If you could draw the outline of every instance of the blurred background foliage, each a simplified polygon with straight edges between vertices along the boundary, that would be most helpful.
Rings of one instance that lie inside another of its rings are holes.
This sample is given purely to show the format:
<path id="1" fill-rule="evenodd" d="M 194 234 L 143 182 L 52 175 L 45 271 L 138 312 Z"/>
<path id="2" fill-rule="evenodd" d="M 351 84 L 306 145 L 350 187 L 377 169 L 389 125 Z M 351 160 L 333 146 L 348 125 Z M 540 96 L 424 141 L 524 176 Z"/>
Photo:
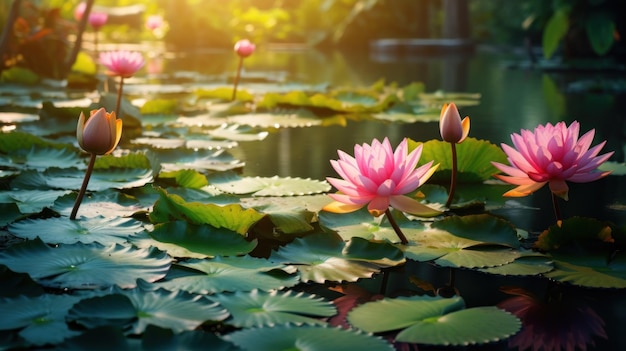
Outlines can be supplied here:
<path id="1" fill-rule="evenodd" d="M 487 0 L 202 0 L 95 0 L 94 10 L 109 12 L 109 21 L 100 31 L 106 41 L 113 42 L 131 42 L 162 39 L 169 49 L 179 51 L 212 48 L 231 48 L 235 40 L 247 38 L 258 44 L 314 46 L 320 48 L 366 49 L 372 40 L 387 38 L 441 38 L 445 32 L 442 28 L 450 21 L 446 6 L 464 3 L 469 25 L 464 36 L 476 43 L 509 47 L 541 48 L 545 57 L 549 58 L 557 52 L 563 57 L 589 57 L 624 56 L 624 44 L 623 40 L 625 12 L 620 10 L 625 0 L 513 0 L 504 2 Z M 12 36 L 12 55 L 3 47 L 1 69 L 11 66 L 21 50 L 28 49 L 31 54 L 20 56 L 57 58 L 64 55 L 76 28 L 73 12 L 80 0 L 22 0 L 22 18 L 11 27 L 5 28 L 12 0 L 2 0 L 0 4 L 0 25 L 3 29 L 3 37 Z M 161 35 L 156 36 L 145 28 L 145 21 L 149 15 L 161 15 L 167 24 Z M 54 77 L 59 68 L 51 67 L 49 72 L 37 72 Z"/>

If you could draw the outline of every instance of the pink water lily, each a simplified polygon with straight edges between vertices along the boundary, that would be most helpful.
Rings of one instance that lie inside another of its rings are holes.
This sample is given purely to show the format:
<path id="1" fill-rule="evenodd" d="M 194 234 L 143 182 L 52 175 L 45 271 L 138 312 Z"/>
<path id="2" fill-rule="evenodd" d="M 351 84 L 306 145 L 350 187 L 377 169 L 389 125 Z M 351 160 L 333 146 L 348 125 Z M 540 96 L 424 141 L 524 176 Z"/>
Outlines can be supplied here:
<path id="1" fill-rule="evenodd" d="M 433 160 L 416 168 L 422 152 L 422 144 L 408 154 L 408 143 L 406 138 L 400 143 L 394 152 L 388 139 L 386 137 L 382 143 L 375 138 L 371 144 L 355 145 L 353 157 L 338 149 L 339 160 L 330 160 L 332 166 L 343 179 L 326 178 L 340 192 L 328 195 L 335 201 L 327 205 L 323 209 L 330 212 L 343 213 L 355 211 L 367 205 L 370 213 L 376 217 L 388 211 L 390 206 L 398 210 L 412 214 L 426 216 L 431 216 L 439 214 L 439 212 L 405 195 L 415 190 L 429 179 L 439 165 L 432 166 Z"/>
<path id="2" fill-rule="evenodd" d="M 249 56 L 254 52 L 256 48 L 254 44 L 250 41 L 247 39 L 243 39 L 238 41 L 237 41 L 234 47 L 235 52 L 241 57 L 245 57 L 244 58 Z"/>
<path id="3" fill-rule="evenodd" d="M 108 14 L 103 12 L 93 12 L 91 13 L 90 13 L 88 18 L 89 24 L 95 29 L 93 30 L 98 30 L 103 26 L 105 25 L 108 19 Z"/>
<path id="4" fill-rule="evenodd" d="M 135 74 L 138 70 L 142 68 L 145 62 L 142 54 L 138 52 L 126 51 L 121 50 L 119 51 L 102 52 L 99 57 L 99 61 L 107 70 L 109 75 L 118 76 L 124 78 L 128 78 Z"/>
<path id="5" fill-rule="evenodd" d="M 596 171 L 598 167 L 612 156 L 613 151 L 597 156 L 607 141 L 590 148 L 595 132 L 594 128 L 579 138 L 580 123 L 573 121 L 568 128 L 564 121 L 553 125 L 549 123 L 537 127 L 534 131 L 522 130 L 520 134 L 515 133 L 510 136 L 515 148 L 505 144 L 500 145 L 508 157 L 510 165 L 506 165 L 496 162 L 491 163 L 506 175 L 495 175 L 498 179 L 518 186 L 503 195 L 510 197 L 519 197 L 528 195 L 538 190 L 547 183 L 552 193 L 557 196 L 567 200 L 569 188 L 566 181 L 581 183 L 594 181 L 606 176 L 611 172 Z"/>

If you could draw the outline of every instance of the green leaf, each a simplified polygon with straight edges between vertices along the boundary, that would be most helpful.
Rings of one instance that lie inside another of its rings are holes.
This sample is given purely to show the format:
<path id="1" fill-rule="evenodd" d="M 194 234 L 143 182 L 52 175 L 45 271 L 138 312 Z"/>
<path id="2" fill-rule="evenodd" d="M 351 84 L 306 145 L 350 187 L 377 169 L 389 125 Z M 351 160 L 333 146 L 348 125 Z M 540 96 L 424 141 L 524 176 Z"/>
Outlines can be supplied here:
<path id="1" fill-rule="evenodd" d="M 571 217 L 558 224 L 552 226 L 540 234 L 534 246 L 544 251 L 555 251 L 559 250 L 566 251 L 575 250 L 576 253 L 583 254 L 592 253 L 589 251 L 603 252 L 608 254 L 613 247 L 608 246 L 615 241 L 611 235 L 614 229 L 609 223 L 592 218 L 576 217 Z"/>
<path id="2" fill-rule="evenodd" d="M 195 224 L 209 224 L 217 228 L 227 228 L 241 234 L 245 234 L 252 225 L 260 220 L 264 215 L 251 209 L 244 209 L 239 205 L 234 204 L 232 205 L 220 206 L 212 204 L 204 204 L 196 202 L 186 202 L 180 196 L 169 194 L 164 190 L 159 189 L 160 198 L 155 204 L 153 210 L 150 214 L 150 220 L 154 223 L 162 223 L 177 220 L 185 220 Z"/>
<path id="3" fill-rule="evenodd" d="M 331 303 L 313 295 L 301 293 L 295 294 L 291 291 L 280 293 L 276 291 L 268 292 L 254 290 L 249 292 L 238 291 L 232 294 L 219 294 L 212 297 L 213 300 L 217 301 L 230 312 L 231 318 L 225 322 L 238 327 L 248 328 L 253 327 L 273 326 L 287 324 L 321 324 L 326 322 L 312 317 L 329 317 L 336 314 L 336 309 Z"/>
<path id="4" fill-rule="evenodd" d="M 385 216 L 376 217 L 372 216 L 366 208 L 353 212 L 344 214 L 340 214 L 323 211 L 319 212 L 319 221 L 321 225 L 335 231 L 345 240 L 355 237 L 362 238 L 368 240 L 383 240 L 397 244 L 400 240 L 395 231 L 391 226 Z M 397 223 L 403 232 L 407 233 L 416 230 L 420 231 L 424 229 L 424 224 L 419 221 L 410 221 L 401 213 L 397 211 L 393 211 L 394 217 Z"/>
<path id="5" fill-rule="evenodd" d="M 554 269 L 553 261 L 551 257 L 532 251 L 521 251 L 521 256 L 510 263 L 499 266 L 481 269 L 480 271 L 488 273 L 509 276 L 534 276 L 548 272 Z"/>
<path id="6" fill-rule="evenodd" d="M 34 282 L 30 277 L 30 276 L 24 273 L 17 273 L 12 271 L 5 266 L 0 265 L 0 280 L 2 283 L 0 286 L 0 298 L 13 298 L 21 296 L 31 296 L 33 297 L 43 295 L 44 291 L 42 287 Z"/>
<path id="7" fill-rule="evenodd" d="M 8 228 L 9 232 L 18 237 L 26 239 L 31 239 L 40 238 L 44 243 L 55 244 L 61 243 L 66 244 L 72 244 L 80 242 L 85 244 L 90 243 L 97 242 L 106 246 L 118 243 L 121 244 L 128 242 L 128 237 L 145 230 L 141 223 L 131 218 L 118 217 L 110 218 L 99 217 L 83 218 L 80 220 L 69 220 L 65 217 L 55 217 L 46 219 L 27 219 L 12 223 Z"/>
<path id="8" fill-rule="evenodd" d="M 553 253 L 554 263 L 554 270 L 544 274 L 547 277 L 562 282 L 589 288 L 597 288 L 626 289 L 626 254 L 622 253 L 618 253 L 608 262 L 606 255 L 601 255 L 597 253 L 592 253 L 582 256 L 577 254 L 561 253 Z"/>
<path id="9" fill-rule="evenodd" d="M 295 178 L 288 177 L 282 178 L 277 176 L 271 177 L 240 177 L 236 174 L 232 172 L 216 173 L 208 177 L 209 183 L 213 186 L 226 193 L 239 194 L 251 194 L 254 196 L 283 196 L 308 195 L 321 193 L 329 191 L 331 188 L 327 182 L 309 179 Z"/>
<path id="10" fill-rule="evenodd" d="M 597 55 L 604 56 L 609 52 L 614 42 L 615 29 L 615 24 L 610 15 L 605 12 L 593 12 L 586 18 L 585 25 L 586 33 L 592 48 Z"/>
<path id="11" fill-rule="evenodd" d="M 19 329 L 18 334 L 30 343 L 35 345 L 56 344 L 61 342 L 65 339 L 79 334 L 78 332 L 70 330 L 65 320 L 65 318 L 71 306 L 80 300 L 80 298 L 66 295 L 52 295 L 46 294 L 35 297 L 29 297 L 21 296 L 14 298 L 0 298 L 0 330 L 4 331 Z"/>
<path id="12" fill-rule="evenodd" d="M 101 216 L 106 218 L 117 217 L 125 217 L 132 213 L 143 210 L 146 210 L 151 207 L 154 201 L 148 204 L 141 204 L 138 199 L 113 189 L 107 189 L 93 194 L 84 198 L 79 208 L 78 215 L 81 219 Z M 51 209 L 65 216 L 69 217 L 76 200 L 76 192 L 57 199 Z"/>
<path id="13" fill-rule="evenodd" d="M 355 308 L 348 314 L 348 320 L 353 326 L 368 332 L 382 332 L 402 329 L 396 337 L 396 341 L 431 345 L 454 346 L 482 344 L 503 340 L 516 333 L 521 328 L 521 322 L 514 315 L 494 307 L 480 307 L 465 309 L 463 300 L 459 297 L 446 298 L 422 296 L 388 298 L 378 301 L 366 303 Z"/>
<path id="14" fill-rule="evenodd" d="M 314 230 L 314 228 L 311 223 L 314 222 L 315 213 L 302 207 L 300 201 L 306 201 L 301 197 L 297 197 L 301 199 L 298 203 L 290 204 L 286 204 L 280 201 L 283 198 L 272 198 L 267 204 L 254 206 L 254 209 L 266 214 L 272 223 L 276 228 L 276 230 L 282 233 L 289 234 L 302 233 Z"/>
<path id="15" fill-rule="evenodd" d="M 298 238 L 288 245 L 271 254 L 270 260 L 287 264 L 294 265 L 299 271 L 303 282 L 311 281 L 321 283 L 328 281 L 355 281 L 361 278 L 368 278 L 380 271 L 381 267 L 385 267 L 397 265 L 404 263 L 404 257 L 398 249 L 389 243 L 373 243 L 360 238 L 352 238 L 348 243 L 344 243 L 343 239 L 335 233 L 318 233 L 302 238 Z"/>
<path id="16" fill-rule="evenodd" d="M 495 161 L 507 164 L 507 158 L 505 153 L 497 146 L 488 141 L 469 137 L 461 143 L 456 145 L 458 167 L 457 182 L 462 183 L 475 183 L 484 181 L 491 178 L 499 172 L 490 162 Z M 451 147 L 449 143 L 439 140 L 431 140 L 424 143 L 421 157 L 418 165 L 423 165 L 434 159 L 434 164 L 439 164 L 439 167 L 429 181 L 434 182 L 448 184 L 450 180 L 452 167 L 452 160 Z M 420 143 L 410 140 L 409 143 L 409 151 L 415 149 Z"/>
<path id="17" fill-rule="evenodd" d="M 165 276 L 170 266 L 170 259 L 166 254 L 155 249 L 136 249 L 129 246 L 113 245 L 107 247 L 97 244 L 80 244 L 69 245 L 61 244 L 53 249 L 38 239 L 14 245 L 5 250 L 0 252 L 0 264 L 4 264 L 13 271 L 27 273 L 40 284 L 48 287 L 78 289 L 93 289 L 117 285 L 127 288 L 134 287 L 138 278 L 150 281 L 155 281 Z"/>
<path id="18" fill-rule="evenodd" d="M 178 170 L 180 171 L 165 172 L 161 172 L 158 177 L 168 179 L 166 178 L 171 178 L 175 179 L 176 184 L 183 187 L 189 188 L 193 188 L 198 189 L 208 185 L 208 182 L 206 176 L 196 171 L 190 170 Z"/>
<path id="19" fill-rule="evenodd" d="M 519 248 L 520 244 L 516 234 L 516 230 L 510 222 L 504 220 L 489 214 L 477 214 L 479 215 L 455 216 L 450 216 L 438 221 L 433 222 L 431 226 L 434 229 L 438 229 L 446 231 L 456 236 L 468 239 L 482 242 L 483 244 L 494 245 L 501 245 L 513 248 Z"/>
<path id="20" fill-rule="evenodd" d="M 165 280 L 153 285 L 170 290 L 184 290 L 192 293 L 203 294 L 217 293 L 227 291 L 251 291 L 255 289 L 266 291 L 291 287 L 299 283 L 299 276 L 291 273 L 295 271 L 290 267 L 263 259 L 246 256 L 236 256 L 232 257 L 216 257 L 212 259 L 191 259 L 173 266 Z"/>
<path id="21" fill-rule="evenodd" d="M 36 84 L 39 80 L 39 76 L 31 70 L 29 69 L 17 66 L 12 67 L 7 69 L 2 70 L 0 77 L 0 81 L 6 83 L 32 84 Z"/>
<path id="22" fill-rule="evenodd" d="M 35 145 L 29 151 L 29 152 L 23 155 L 25 168 L 30 169 L 43 170 L 54 167 L 61 168 L 68 168 L 75 167 L 81 169 L 86 169 L 85 164 L 77 155 L 74 151 L 67 148 L 57 149 Z"/>
<path id="23" fill-rule="evenodd" d="M 232 99 L 233 91 L 233 87 L 219 87 L 212 89 L 197 89 L 194 93 L 197 97 L 202 98 L 219 99 L 217 100 L 229 101 Z M 254 97 L 251 93 L 245 90 L 239 88 L 237 89 L 236 100 L 239 101 L 253 101 Z"/>
<path id="24" fill-rule="evenodd" d="M 153 230 L 149 233 L 151 237 L 159 241 L 151 243 L 155 246 L 167 252 L 172 256 L 177 257 L 191 257 L 200 258 L 218 256 L 233 256 L 246 254 L 253 250 L 256 246 L 257 240 L 248 241 L 241 235 L 233 231 L 223 228 L 219 229 L 208 225 L 197 225 L 181 221 L 174 221 L 155 225 Z M 173 244 L 171 245 L 161 245 L 160 243 Z M 172 250 L 167 249 L 172 246 Z"/>
<path id="25" fill-rule="evenodd" d="M 542 40 L 542 45 L 545 59 L 549 59 L 554 54 L 560 42 L 567 32 L 569 28 L 569 11 L 562 9 L 557 9 L 550 18 L 544 30 Z"/>
<path id="26" fill-rule="evenodd" d="M 156 114 L 174 114 L 178 112 L 178 99 L 154 99 L 146 101 L 146 103 L 141 106 L 140 111 L 143 115 Z"/>
<path id="27" fill-rule="evenodd" d="M 68 145 L 50 142 L 33 135 L 26 133 L 16 131 L 8 133 L 0 133 L 0 152 L 7 154 L 12 154 L 16 151 L 21 149 L 30 150 L 35 146 L 45 148 L 54 148 L 58 149 L 68 147 Z"/>
<path id="28" fill-rule="evenodd" d="M 52 207 L 55 201 L 60 197 L 70 193 L 70 191 L 50 190 L 34 190 L 18 189 L 20 190 L 15 190 L 0 192 L 0 203 L 15 203 L 18 207 L 21 213 L 28 214 L 41 212 L 44 208 L 48 208 Z"/>
<path id="29" fill-rule="evenodd" d="M 182 291 L 171 292 L 163 289 L 152 291 L 145 291 L 139 288 L 128 290 L 114 289 L 114 294 L 84 300 L 74 306 L 70 312 L 68 318 L 88 328 L 109 325 L 130 327 L 129 331 L 133 334 L 140 334 L 144 332 L 148 325 L 152 325 L 170 329 L 176 333 L 193 330 L 205 322 L 225 320 L 228 316 L 228 312 L 216 302 L 211 301 L 202 295 L 195 295 Z M 119 298 L 120 294 L 127 299 Z"/>
<path id="30" fill-rule="evenodd" d="M 371 351 L 390 351 L 394 350 L 393 346 L 384 339 L 357 331 L 323 326 L 313 326 L 309 325 L 299 326 L 277 326 L 245 329 L 225 335 L 223 338 L 246 350 L 265 351 L 288 350 L 327 351 L 343 351 L 348 350 Z"/>

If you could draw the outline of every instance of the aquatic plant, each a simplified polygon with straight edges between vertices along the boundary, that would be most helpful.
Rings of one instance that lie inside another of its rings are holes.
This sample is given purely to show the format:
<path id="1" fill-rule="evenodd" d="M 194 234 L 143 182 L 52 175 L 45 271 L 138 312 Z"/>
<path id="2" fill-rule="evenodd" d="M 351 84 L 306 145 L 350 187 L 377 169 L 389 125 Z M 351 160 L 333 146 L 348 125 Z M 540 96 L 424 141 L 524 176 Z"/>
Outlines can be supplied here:
<path id="1" fill-rule="evenodd" d="M 444 206 L 449 207 L 453 199 L 456 187 L 457 168 L 457 155 L 456 144 L 463 142 L 468 137 L 470 126 L 470 121 L 469 117 L 465 117 L 462 121 L 458 109 L 454 103 L 444 104 L 441 111 L 439 125 L 442 139 L 451 144 L 452 166 L 451 180 L 448 198 Z"/>

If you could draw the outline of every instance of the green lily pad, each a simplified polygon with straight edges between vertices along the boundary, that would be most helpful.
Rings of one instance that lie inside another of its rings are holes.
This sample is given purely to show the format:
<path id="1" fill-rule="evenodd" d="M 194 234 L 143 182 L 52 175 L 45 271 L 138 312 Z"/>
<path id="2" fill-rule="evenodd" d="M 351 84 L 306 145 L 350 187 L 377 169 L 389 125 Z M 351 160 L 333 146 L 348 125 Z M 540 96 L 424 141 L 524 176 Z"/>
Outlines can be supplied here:
<path id="1" fill-rule="evenodd" d="M 310 325 L 298 326 L 278 326 L 244 329 L 226 335 L 222 338 L 246 350 L 266 351 L 287 350 L 330 351 L 358 350 L 363 351 L 390 351 L 394 350 L 393 346 L 386 341 L 378 337 L 358 331 L 324 326 L 314 326 Z"/>
<path id="2" fill-rule="evenodd" d="M 479 270 L 488 273 L 509 276 L 534 276 L 552 271 L 554 267 L 552 258 L 546 255 L 533 251 L 520 251 L 521 256 L 510 263 L 499 266 L 485 268 Z"/>
<path id="3" fill-rule="evenodd" d="M 159 189 L 159 199 L 155 204 L 153 210 L 150 214 L 150 218 L 153 223 L 162 223 L 174 220 L 185 220 L 195 224 L 209 224 L 216 228 L 227 228 L 241 234 L 245 234 L 252 225 L 261 219 L 264 215 L 251 209 L 244 209 L 239 205 L 235 204 L 223 206 L 212 204 L 206 204 L 195 202 L 187 202 L 179 196 L 167 193 L 165 190 Z"/>
<path id="4" fill-rule="evenodd" d="M 616 176 L 626 175 L 626 163 L 619 163 L 615 162 L 607 161 L 598 166 L 598 170 L 603 171 L 612 171 L 611 175 Z"/>
<path id="5" fill-rule="evenodd" d="M 28 152 L 21 155 L 18 152 L 19 157 L 23 157 L 25 168 L 30 169 L 43 170 L 54 167 L 57 168 L 70 168 L 74 167 L 80 169 L 85 169 L 86 166 L 82 159 L 78 157 L 77 153 L 67 148 L 58 149 L 50 148 L 45 148 L 41 146 L 33 146 Z"/>
<path id="6" fill-rule="evenodd" d="M 243 168 L 245 163 L 236 159 L 224 150 L 209 150 L 201 149 L 197 150 L 179 149 L 174 149 L 170 150 L 160 150 L 156 151 L 157 156 L 161 164 L 162 172 L 185 170 L 195 170 L 199 172 L 208 173 L 207 171 L 225 171 Z"/>
<path id="7" fill-rule="evenodd" d="M 501 148 L 487 141 L 469 137 L 460 144 L 456 144 L 458 168 L 457 179 L 457 183 L 472 183 L 481 182 L 490 179 L 499 172 L 490 162 L 494 161 L 506 164 L 508 163 L 506 155 Z M 422 143 L 410 140 L 409 145 L 409 150 L 415 149 L 419 144 L 423 144 L 422 156 L 418 165 L 421 165 L 433 160 L 440 165 L 435 173 L 428 181 L 438 183 L 449 184 L 451 175 L 452 165 L 451 147 L 449 143 L 439 140 L 432 140 Z"/>
<path id="8" fill-rule="evenodd" d="M 385 216 L 376 217 L 372 216 L 366 208 L 347 214 L 339 214 L 323 211 L 319 212 L 319 220 L 321 225 L 337 232 L 344 240 L 348 240 L 353 237 L 358 237 L 369 240 L 383 240 L 394 243 L 399 243 L 400 239 Z M 392 211 L 398 225 L 405 234 L 415 231 L 420 231 L 424 229 L 424 223 L 417 221 L 410 221 L 401 213 L 397 211 Z"/>
<path id="9" fill-rule="evenodd" d="M 227 122 L 231 124 L 245 125 L 253 127 L 268 128 L 292 128 L 318 126 L 322 124 L 322 120 L 318 117 L 314 115 L 308 110 L 297 110 L 295 111 L 278 112 L 270 113 L 259 113 L 240 115 L 236 115 L 227 117 Z"/>
<path id="10" fill-rule="evenodd" d="M 84 218 L 80 220 L 73 221 L 63 217 L 55 217 L 46 219 L 27 219 L 12 223 L 7 230 L 18 238 L 31 239 L 40 238 L 44 243 L 55 244 L 59 244 L 90 243 L 97 242 L 106 246 L 118 243 L 121 244 L 128 242 L 128 237 L 145 230 L 142 224 L 135 219 L 119 217 L 111 218 L 98 217 Z"/>
<path id="11" fill-rule="evenodd" d="M 193 259 L 173 265 L 165 280 L 153 285 L 170 290 L 183 290 L 194 293 L 201 294 L 217 293 L 227 291 L 251 291 L 255 289 L 266 291 L 295 286 L 299 281 L 298 275 L 294 274 L 295 270 L 291 267 L 261 259 L 248 256 L 237 256 L 233 257 L 216 257 L 212 259 Z"/>
<path id="12" fill-rule="evenodd" d="M 512 248 L 519 248 L 520 244 L 516 233 L 516 229 L 509 222 L 488 214 L 477 214 L 479 215 L 456 216 L 451 216 L 438 221 L 433 222 L 431 226 L 434 229 L 440 229 L 459 237 L 482 242 L 483 244 L 494 245 L 500 245 Z"/>
<path id="13" fill-rule="evenodd" d="M 18 207 L 21 213 L 27 214 L 40 212 L 45 208 L 51 208 L 57 199 L 65 195 L 70 193 L 70 191 L 56 190 L 31 190 L 21 189 L 19 190 L 15 190 L 0 192 L 0 203 L 15 203 Z"/>
<path id="14" fill-rule="evenodd" d="M 230 312 L 231 318 L 226 323 L 243 328 L 281 325 L 290 323 L 295 325 L 306 324 L 319 324 L 326 323 L 321 320 L 313 317 L 329 317 L 336 314 L 336 309 L 331 303 L 313 295 L 301 293 L 295 294 L 289 291 L 280 294 L 276 291 L 268 292 L 255 290 L 248 292 L 238 291 L 232 294 L 218 294 L 210 298 L 217 301 Z"/>
<path id="15" fill-rule="evenodd" d="M 242 235 L 230 230 L 223 228 L 215 228 L 208 225 L 197 225 L 181 221 L 174 221 L 155 225 L 153 230 L 148 234 L 158 242 L 151 242 L 157 247 L 168 252 L 171 256 L 178 257 L 190 257 L 199 258 L 219 256 L 233 256 L 246 254 L 253 250 L 257 244 L 256 240 L 248 241 Z M 160 243 L 172 244 L 161 246 Z M 172 250 L 167 249 L 172 246 Z"/>
<path id="16" fill-rule="evenodd" d="M 11 154 L 20 149 L 29 150 L 35 146 L 46 148 L 66 148 L 70 145 L 51 142 L 30 134 L 26 133 L 13 131 L 9 133 L 0 133 L 0 151 L 6 154 Z"/>
<path id="17" fill-rule="evenodd" d="M 161 172 L 159 175 L 159 179 L 174 179 L 176 184 L 183 187 L 190 188 L 201 188 L 207 186 L 208 182 L 206 176 L 196 171 L 190 170 L 177 170 L 179 171 L 165 172 Z"/>
<path id="18" fill-rule="evenodd" d="M 615 255 L 611 260 L 607 260 L 607 256 L 602 254 L 595 253 L 591 253 L 581 256 L 579 254 L 561 253 L 551 253 L 554 259 L 554 270 L 544 274 L 544 276 L 558 281 L 589 288 L 599 288 L 626 289 L 626 255 L 622 252 Z"/>
<path id="19" fill-rule="evenodd" d="M 396 341 L 431 345 L 454 346 L 482 344 L 504 340 L 517 332 L 521 327 L 521 321 L 511 314 L 496 307 L 478 307 L 465 309 L 463 298 L 459 297 L 446 298 L 425 296 L 414 296 L 412 297 L 387 298 L 378 301 L 366 303 L 355 308 L 349 313 L 347 319 L 354 326 L 365 331 L 374 333 L 397 330 L 401 330 L 396 337 Z"/>
<path id="20" fill-rule="evenodd" d="M 269 132 L 265 131 L 260 131 L 253 129 L 248 126 L 243 126 L 235 124 L 224 124 L 219 127 L 215 129 L 208 131 L 207 134 L 214 138 L 221 139 L 230 140 L 239 142 L 252 141 L 259 141 L 263 140 L 268 136 Z"/>
<path id="21" fill-rule="evenodd" d="M 5 265 L 15 272 L 27 273 L 40 284 L 48 287 L 78 289 L 93 289 L 115 285 L 127 288 L 136 287 L 136 280 L 140 278 L 151 282 L 163 278 L 170 267 L 171 259 L 164 253 L 155 249 L 135 249 L 129 246 L 122 246 L 117 244 L 106 247 L 99 244 L 84 244 L 80 243 L 71 245 L 61 244 L 53 248 L 45 244 L 39 239 L 29 241 L 14 245 L 5 250 L 0 252 L 0 263 Z"/>
<path id="22" fill-rule="evenodd" d="M 84 176 L 84 172 L 76 169 L 64 169 L 50 168 L 43 172 L 33 171 L 24 171 L 13 180 L 12 185 L 19 188 L 30 189 L 67 189 L 78 190 L 82 183 Z M 152 181 L 152 171 L 138 168 L 113 168 L 111 169 L 96 169 L 92 174 L 87 189 L 90 191 L 100 191 L 112 188 L 119 189 L 125 189 L 142 186 Z"/>
<path id="23" fill-rule="evenodd" d="M 317 233 L 303 238 L 298 238 L 288 245 L 271 254 L 270 260 L 277 262 L 294 265 L 300 273 L 302 282 L 312 282 L 322 283 L 329 281 L 355 281 L 361 278 L 369 278 L 383 267 L 395 266 L 404 263 L 404 257 L 398 249 L 389 243 L 375 243 L 359 238 L 353 238 L 346 244 L 341 237 L 334 233 Z"/>
<path id="24" fill-rule="evenodd" d="M 231 172 L 221 172 L 208 177 L 209 183 L 213 186 L 226 193 L 239 194 L 250 194 L 254 196 L 289 196 L 317 194 L 329 191 L 331 188 L 328 182 L 309 179 L 273 176 L 275 177 L 241 177 Z"/>
<path id="25" fill-rule="evenodd" d="M 39 296 L 44 294 L 44 289 L 33 281 L 28 274 L 22 273 L 17 273 L 12 271 L 5 266 L 0 265 L 0 280 L 2 283 L 0 286 L 0 298 L 12 298 L 22 296 L 33 296 L 31 297 Z"/>
<path id="26" fill-rule="evenodd" d="M 71 306 L 80 300 L 80 298 L 66 295 L 52 295 L 47 294 L 35 297 L 26 297 L 22 296 L 14 298 L 0 298 L 0 331 L 19 330 L 18 335 L 24 339 L 29 343 L 35 345 L 56 344 L 62 342 L 64 339 L 78 335 L 78 332 L 70 330 L 65 320 L 65 318 Z"/>
<path id="27" fill-rule="evenodd" d="M 116 190 L 108 189 L 84 197 L 79 208 L 78 216 L 81 220 L 85 218 L 102 217 L 106 218 L 117 217 L 126 217 L 138 211 L 147 210 L 153 203 L 143 205 L 135 198 Z M 69 217 L 76 200 L 76 192 L 57 199 L 51 209 L 64 216 Z"/>
<path id="28" fill-rule="evenodd" d="M 176 333 L 193 330 L 207 321 L 221 321 L 228 317 L 228 312 L 216 302 L 211 301 L 202 295 L 195 295 L 182 291 L 171 292 L 163 289 L 152 291 L 145 291 L 139 288 L 128 290 L 114 289 L 113 294 L 83 300 L 72 307 L 68 315 L 68 319 L 89 328 L 97 327 L 111 324 L 115 326 L 124 323 L 123 327 L 133 334 L 140 334 L 144 332 L 148 325 L 152 325 L 170 329 Z M 114 295 L 122 295 L 126 300 L 120 297 Z"/>

